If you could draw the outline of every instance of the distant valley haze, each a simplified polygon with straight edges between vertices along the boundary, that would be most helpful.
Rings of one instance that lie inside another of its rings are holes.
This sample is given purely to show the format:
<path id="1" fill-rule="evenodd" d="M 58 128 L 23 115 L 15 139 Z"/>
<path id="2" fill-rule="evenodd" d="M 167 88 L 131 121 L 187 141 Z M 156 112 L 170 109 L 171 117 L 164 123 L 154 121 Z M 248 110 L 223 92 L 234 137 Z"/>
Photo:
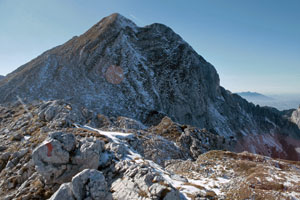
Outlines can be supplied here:
<path id="1" fill-rule="evenodd" d="M 239 95 L 244 98 L 248 101 L 261 106 L 269 106 L 277 108 L 279 110 L 297 109 L 300 105 L 300 95 L 298 94 L 270 94 L 266 95 L 255 92 L 251 92 L 247 91 L 249 92 L 238 92 Z"/>

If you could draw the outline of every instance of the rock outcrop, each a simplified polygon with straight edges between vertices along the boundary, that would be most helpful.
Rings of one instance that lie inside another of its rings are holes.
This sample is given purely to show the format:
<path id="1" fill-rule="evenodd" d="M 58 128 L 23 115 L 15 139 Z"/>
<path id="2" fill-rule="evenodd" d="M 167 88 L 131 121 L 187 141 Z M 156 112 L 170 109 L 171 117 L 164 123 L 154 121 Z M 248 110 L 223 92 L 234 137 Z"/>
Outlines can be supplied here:
<path id="1" fill-rule="evenodd" d="M 300 130 L 300 105 L 299 108 L 294 111 L 293 112 L 291 116 L 291 121 L 295 123 L 299 128 Z"/>
<path id="2" fill-rule="evenodd" d="M 103 144 L 98 140 L 93 140 L 88 138 L 77 141 L 73 134 L 68 134 L 60 132 L 53 132 L 55 133 L 50 133 L 49 137 L 38 147 L 33 151 L 32 158 L 38 172 L 45 178 L 47 182 L 52 183 L 63 183 L 71 180 L 74 175 L 81 171 L 85 169 L 97 169 L 103 148 Z"/>
<path id="3" fill-rule="evenodd" d="M 164 166 L 164 163 L 171 159 L 190 159 L 194 160 L 198 158 L 199 155 L 210 150 L 218 150 L 230 149 L 235 142 L 222 136 L 217 135 L 210 132 L 204 129 L 201 129 L 187 125 L 181 125 L 172 121 L 169 117 L 164 117 L 160 123 L 156 126 L 152 127 L 147 131 L 152 134 L 147 134 L 147 137 L 140 138 L 141 144 L 139 149 L 137 146 L 137 150 L 146 158 L 152 160 L 161 165 Z"/>
<path id="4" fill-rule="evenodd" d="M 125 161 L 119 162 L 116 166 L 116 172 L 124 175 L 112 183 L 113 197 L 115 199 L 133 199 L 156 200 L 162 199 L 167 200 L 178 200 L 183 199 L 178 191 L 171 185 L 165 179 L 158 171 L 146 163 L 138 163 Z"/>
<path id="5" fill-rule="evenodd" d="M 105 178 L 102 173 L 94 169 L 85 169 L 72 178 L 72 180 L 70 183 L 66 183 L 62 184 L 56 193 L 51 196 L 50 200 L 59 200 L 63 199 L 74 200 L 84 199 L 99 200 L 112 200 L 112 197 L 107 185 Z"/>

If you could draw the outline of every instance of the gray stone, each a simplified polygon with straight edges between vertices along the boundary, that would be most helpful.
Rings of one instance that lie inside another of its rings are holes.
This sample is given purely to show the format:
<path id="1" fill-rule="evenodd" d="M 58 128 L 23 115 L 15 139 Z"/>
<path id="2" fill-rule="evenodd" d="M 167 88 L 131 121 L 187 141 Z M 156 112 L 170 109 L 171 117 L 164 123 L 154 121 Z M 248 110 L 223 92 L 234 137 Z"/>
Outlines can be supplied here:
<path id="1" fill-rule="evenodd" d="M 116 126 L 123 129 L 127 130 L 128 129 L 132 129 L 139 130 L 146 129 L 146 126 L 145 126 L 140 122 L 139 121 L 124 117 L 118 117 L 116 122 Z"/>
<path id="2" fill-rule="evenodd" d="M 49 122 L 54 118 L 58 111 L 57 107 L 51 106 L 53 107 L 50 107 L 46 110 L 45 110 L 44 114 L 45 120 Z"/>
<path id="3" fill-rule="evenodd" d="M 54 133 L 50 133 L 48 138 L 39 146 L 33 151 L 32 158 L 34 162 L 36 170 L 50 183 L 63 183 L 71 180 L 73 176 L 84 169 L 88 169 L 89 168 L 94 169 L 98 168 L 100 156 L 103 148 L 103 144 L 101 141 L 92 139 L 85 138 L 80 141 L 76 141 L 74 135 L 60 132 L 56 132 Z M 75 146 L 78 142 L 78 147 Z"/>
<path id="4" fill-rule="evenodd" d="M 70 158 L 72 159 L 72 163 L 77 165 L 80 166 L 80 171 L 87 168 L 95 169 L 98 168 L 100 157 L 103 147 L 103 142 L 99 141 L 100 140 L 95 140 L 87 138 L 85 138 L 80 141 L 81 145 L 80 148 L 75 151 L 75 153 L 74 157 Z"/>
<path id="5" fill-rule="evenodd" d="M 125 148 L 124 144 L 112 142 L 107 144 L 106 145 L 106 149 L 112 151 L 117 159 L 119 159 L 119 160 L 123 158 L 125 154 L 126 155 L 128 153 L 126 147 Z"/>
<path id="6" fill-rule="evenodd" d="M 188 182 L 188 180 L 184 177 L 176 174 L 173 174 L 169 177 L 171 177 L 171 179 L 182 182 Z"/>
<path id="7" fill-rule="evenodd" d="M 156 183 L 152 185 L 151 186 L 149 189 L 151 195 L 156 196 L 161 196 L 162 192 L 167 190 L 169 189 L 165 186 L 158 183 Z"/>
<path id="8" fill-rule="evenodd" d="M 136 163 L 128 161 L 122 161 L 116 164 L 115 168 L 117 172 L 123 174 L 123 177 L 118 179 L 113 182 L 111 187 L 112 191 L 114 191 L 112 195 L 114 199 L 130 199 L 134 200 L 143 199 L 158 199 L 163 199 L 168 196 L 168 193 L 170 193 L 168 199 L 172 198 L 175 200 L 180 199 L 180 196 L 177 190 L 167 183 L 167 181 L 158 173 L 152 167 L 145 163 Z"/>
<path id="9" fill-rule="evenodd" d="M 173 190 L 169 192 L 168 192 L 164 198 L 162 199 L 165 200 L 182 200 L 187 199 L 181 195 L 177 190 Z"/>
<path id="10" fill-rule="evenodd" d="M 107 186 L 107 184 L 105 178 L 101 172 L 97 170 L 89 169 L 85 169 L 74 177 L 73 176 L 72 183 L 72 191 L 76 199 L 83 199 L 89 197 L 94 200 L 112 200 L 111 195 Z"/>
<path id="11" fill-rule="evenodd" d="M 66 183 L 62 184 L 58 190 L 51 196 L 50 200 L 59 200 L 63 199 L 78 200 L 112 200 L 112 197 L 106 182 L 105 178 L 101 172 L 97 170 L 93 169 L 85 169 L 72 178 L 72 180 L 70 183 Z"/>
<path id="12" fill-rule="evenodd" d="M 63 184 L 62 184 L 58 190 L 53 194 L 49 200 L 75 200 L 74 196 L 71 189 L 71 183 L 65 183 Z"/>
<path id="13" fill-rule="evenodd" d="M 49 137 L 57 140 L 61 142 L 63 146 L 62 146 L 65 150 L 70 152 L 70 151 L 74 150 L 74 149 L 76 146 L 76 140 L 74 135 L 72 134 L 65 134 L 61 132 L 54 132 L 50 134 Z"/>

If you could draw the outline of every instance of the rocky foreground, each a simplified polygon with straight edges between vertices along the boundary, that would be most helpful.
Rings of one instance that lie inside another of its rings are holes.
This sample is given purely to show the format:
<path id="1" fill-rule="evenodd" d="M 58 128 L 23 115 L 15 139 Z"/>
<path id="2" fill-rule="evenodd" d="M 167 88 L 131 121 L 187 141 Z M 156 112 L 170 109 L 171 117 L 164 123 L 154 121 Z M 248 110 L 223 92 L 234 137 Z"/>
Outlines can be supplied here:
<path id="1" fill-rule="evenodd" d="M 50 199 L 54 200 L 67 199 L 117 200 L 154 199 L 198 199 L 300 199 L 300 162 L 275 159 L 246 152 L 234 153 L 227 151 L 234 142 L 206 130 L 178 124 L 166 117 L 156 126 L 148 127 L 134 120 L 125 117 L 109 118 L 86 109 L 60 101 L 37 101 L 30 104 L 14 103 L 0 108 L 0 199 Z"/>

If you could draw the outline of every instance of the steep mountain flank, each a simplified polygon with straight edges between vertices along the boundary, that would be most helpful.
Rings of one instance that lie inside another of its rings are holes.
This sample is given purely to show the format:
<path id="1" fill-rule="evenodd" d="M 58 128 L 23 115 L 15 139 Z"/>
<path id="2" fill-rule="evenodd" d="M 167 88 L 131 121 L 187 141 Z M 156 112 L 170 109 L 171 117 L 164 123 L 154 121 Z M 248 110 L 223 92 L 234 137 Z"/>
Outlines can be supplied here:
<path id="1" fill-rule="evenodd" d="M 300 159 L 299 154 L 294 152 L 299 142 L 300 132 L 297 126 L 281 116 L 277 111 L 270 108 L 262 108 L 248 102 L 237 95 L 231 93 L 220 86 L 219 77 L 214 67 L 198 54 L 178 35 L 168 27 L 157 23 L 143 27 L 139 27 L 129 20 L 118 14 L 112 14 L 99 22 L 81 36 L 73 38 L 64 44 L 47 51 L 40 56 L 8 75 L 5 80 L 0 82 L 0 102 L 4 104 L 15 101 L 19 97 L 25 101 L 62 99 L 71 103 L 82 106 L 110 117 L 123 116 L 137 120 L 148 126 L 158 124 L 165 115 L 176 122 L 206 129 L 211 132 L 231 139 L 237 145 L 232 145 L 232 150 L 239 151 L 246 150 L 271 156 L 289 158 L 292 152 L 292 159 Z"/>

